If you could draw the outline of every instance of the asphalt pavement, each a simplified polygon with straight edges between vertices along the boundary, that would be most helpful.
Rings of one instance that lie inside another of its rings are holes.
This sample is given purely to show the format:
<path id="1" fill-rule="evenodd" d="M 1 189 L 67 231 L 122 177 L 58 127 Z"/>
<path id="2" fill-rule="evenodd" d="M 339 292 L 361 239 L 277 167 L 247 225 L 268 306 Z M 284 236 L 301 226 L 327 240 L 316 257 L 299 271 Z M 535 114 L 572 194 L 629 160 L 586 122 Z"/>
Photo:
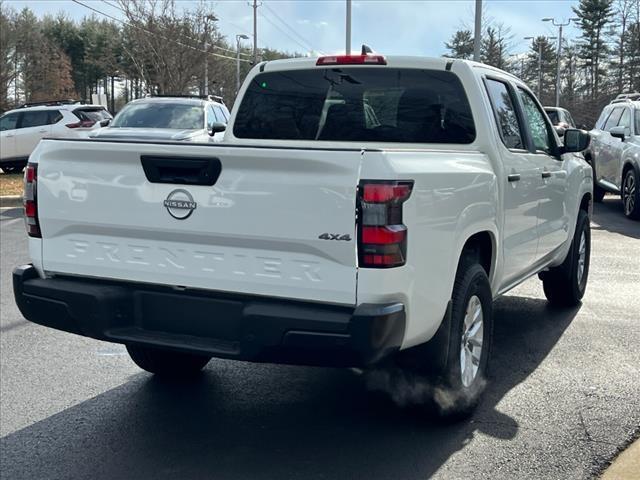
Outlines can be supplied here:
<path id="1" fill-rule="evenodd" d="M 595 207 L 592 229 L 592 263 L 587 293 L 579 309 L 550 310 L 538 280 L 533 278 L 496 302 L 495 336 L 490 384 L 484 401 L 471 419 L 449 426 L 410 410 L 397 408 L 385 395 L 368 391 L 361 376 L 349 370 L 268 365 L 212 360 L 201 377 L 193 382 L 162 383 L 134 366 L 121 346 L 70 335 L 28 323 L 21 316 L 12 299 L 11 269 L 28 260 L 26 236 L 18 208 L 0 212 L 0 477 L 4 479 L 299 479 L 503 479 L 592 479 L 639 431 L 640 415 L 640 223 L 625 219 L 617 196 Z"/>

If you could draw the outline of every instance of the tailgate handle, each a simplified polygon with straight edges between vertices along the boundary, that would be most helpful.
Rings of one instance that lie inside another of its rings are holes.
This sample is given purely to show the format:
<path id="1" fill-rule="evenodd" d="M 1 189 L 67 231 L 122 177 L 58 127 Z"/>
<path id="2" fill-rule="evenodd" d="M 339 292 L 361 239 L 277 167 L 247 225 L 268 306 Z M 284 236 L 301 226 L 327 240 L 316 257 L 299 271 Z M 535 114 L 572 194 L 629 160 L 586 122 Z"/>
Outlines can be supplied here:
<path id="1" fill-rule="evenodd" d="M 181 185 L 198 185 L 211 186 L 215 184 L 221 172 L 222 165 L 218 158 L 198 157 L 160 156 L 141 155 L 141 161 L 147 180 L 152 183 L 180 184 Z"/>

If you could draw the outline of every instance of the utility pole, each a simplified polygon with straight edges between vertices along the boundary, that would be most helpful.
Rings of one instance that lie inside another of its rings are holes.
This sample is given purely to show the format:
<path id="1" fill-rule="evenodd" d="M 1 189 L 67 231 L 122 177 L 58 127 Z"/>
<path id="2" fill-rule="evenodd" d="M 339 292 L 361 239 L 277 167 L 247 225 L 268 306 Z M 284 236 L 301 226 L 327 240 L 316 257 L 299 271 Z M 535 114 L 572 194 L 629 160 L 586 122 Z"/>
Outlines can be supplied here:
<path id="1" fill-rule="evenodd" d="M 556 89 L 555 106 L 558 107 L 560 106 L 560 98 L 561 78 L 560 74 L 561 64 L 562 34 L 564 26 L 568 26 L 572 21 L 579 21 L 579 18 L 571 18 L 566 23 L 558 22 L 557 24 L 554 18 L 543 18 L 542 21 L 547 22 L 551 21 L 553 25 L 559 27 L 558 39 L 557 58 L 556 83 Z"/>
<path id="2" fill-rule="evenodd" d="M 475 15 L 474 38 L 474 46 L 473 61 L 480 62 L 481 43 L 482 29 L 482 0 L 476 0 L 475 5 Z"/>
<path id="3" fill-rule="evenodd" d="M 204 74 L 204 96 L 208 96 L 209 93 L 208 88 L 209 81 L 208 80 L 208 43 L 207 39 L 205 39 L 204 46 L 205 51 Z"/>
<path id="4" fill-rule="evenodd" d="M 345 54 L 350 56 L 351 52 L 351 0 L 346 0 L 346 39 Z"/>
<path id="5" fill-rule="evenodd" d="M 236 45 L 237 49 L 236 54 L 236 96 L 239 91 L 240 87 L 240 39 L 249 39 L 248 35 L 240 34 L 236 34 Z"/>

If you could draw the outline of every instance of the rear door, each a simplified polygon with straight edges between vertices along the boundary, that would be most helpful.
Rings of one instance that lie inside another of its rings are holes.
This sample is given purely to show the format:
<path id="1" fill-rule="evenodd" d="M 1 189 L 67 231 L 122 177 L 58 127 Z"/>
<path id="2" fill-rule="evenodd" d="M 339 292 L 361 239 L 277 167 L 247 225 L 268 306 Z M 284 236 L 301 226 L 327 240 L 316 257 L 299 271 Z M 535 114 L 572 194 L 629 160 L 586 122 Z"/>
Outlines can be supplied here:
<path id="1" fill-rule="evenodd" d="M 19 127 L 15 134 L 16 148 L 16 156 L 21 157 L 28 157 L 35 148 L 41 138 L 47 136 L 51 131 L 51 126 L 49 123 L 49 111 L 44 110 L 32 110 L 23 112 Z"/>
<path id="2" fill-rule="evenodd" d="M 540 179 L 540 169 L 536 162 L 529 157 L 523 127 L 515 106 L 516 102 L 515 92 L 507 82 L 496 78 L 486 78 L 485 82 L 502 142 L 499 146 L 504 170 L 504 219 L 503 230 L 504 286 L 521 277 L 534 263 L 538 244 L 537 223 L 539 196 L 538 188 Z"/>
<path id="3" fill-rule="evenodd" d="M 49 140 L 39 148 L 38 192 L 40 221 L 43 237 L 43 268 L 49 272 L 233 292 L 300 299 L 342 304 L 354 304 L 356 297 L 356 249 L 355 235 L 356 190 L 361 154 L 359 150 L 228 147 L 219 145 L 176 145 L 82 142 Z M 202 180 L 213 185 L 194 185 Z"/>

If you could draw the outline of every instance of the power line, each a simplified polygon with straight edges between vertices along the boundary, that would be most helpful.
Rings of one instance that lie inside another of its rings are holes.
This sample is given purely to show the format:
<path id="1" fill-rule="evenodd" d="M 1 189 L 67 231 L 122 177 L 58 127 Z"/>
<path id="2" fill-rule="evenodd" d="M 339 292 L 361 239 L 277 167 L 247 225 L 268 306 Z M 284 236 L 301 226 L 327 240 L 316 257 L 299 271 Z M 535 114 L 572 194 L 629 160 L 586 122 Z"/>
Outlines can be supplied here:
<path id="1" fill-rule="evenodd" d="M 293 27 L 279 16 L 268 4 L 264 3 L 265 8 L 266 8 L 286 27 L 296 36 L 309 47 L 310 50 L 315 50 L 310 42 L 304 37 L 297 32 Z M 318 50 L 317 51 L 323 53 Z"/>
<path id="2" fill-rule="evenodd" d="M 104 3 L 108 5 L 113 8 L 115 8 L 128 15 L 128 12 L 120 6 L 116 4 L 111 3 L 106 0 L 100 0 Z M 213 44 L 209 44 L 210 47 L 214 48 L 231 53 L 236 54 L 235 50 L 230 49 Z M 199 42 L 199 40 L 193 38 L 183 34 L 179 34 L 184 38 L 195 42 Z M 245 56 L 251 56 L 241 52 L 240 55 Z M 140 17 L 134 18 L 138 21 L 141 21 Z"/>
<path id="3" fill-rule="evenodd" d="M 310 50 L 309 47 L 304 45 L 298 41 L 281 28 L 279 26 L 266 16 L 265 16 L 263 12 L 259 12 L 259 13 L 262 17 L 262 18 L 268 22 L 282 33 L 285 35 L 292 41 L 301 47 L 306 51 Z"/>
<path id="4" fill-rule="evenodd" d="M 236 58 L 212 52 L 208 52 L 192 46 L 164 36 L 150 31 L 142 27 L 125 22 L 111 15 L 96 9 L 77 0 L 71 0 L 75 3 L 106 17 L 107 17 L 123 25 L 138 29 L 148 34 L 187 48 L 200 52 L 206 55 L 210 55 L 221 58 L 237 61 Z M 249 63 L 249 60 L 239 59 L 239 61 Z"/>

